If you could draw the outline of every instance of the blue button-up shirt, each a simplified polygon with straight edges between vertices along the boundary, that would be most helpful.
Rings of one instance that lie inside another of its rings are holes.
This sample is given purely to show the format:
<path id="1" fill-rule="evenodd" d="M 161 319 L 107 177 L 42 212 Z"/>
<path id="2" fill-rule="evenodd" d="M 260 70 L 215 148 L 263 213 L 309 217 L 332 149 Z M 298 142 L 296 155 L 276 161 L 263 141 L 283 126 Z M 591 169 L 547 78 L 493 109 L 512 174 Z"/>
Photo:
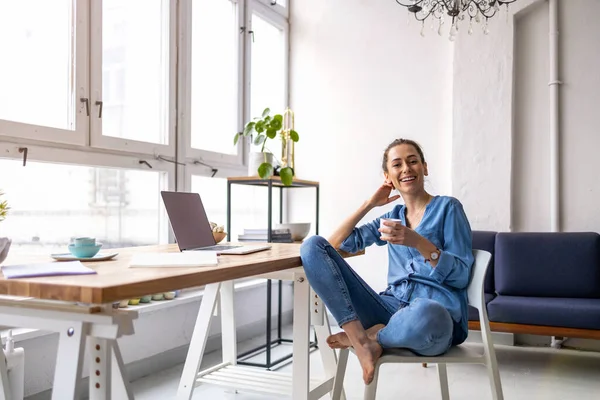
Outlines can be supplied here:
<path id="1" fill-rule="evenodd" d="M 381 218 L 400 219 L 406 226 L 405 205 L 398 205 L 389 212 L 374 220 L 354 229 L 341 245 L 341 249 L 353 253 L 375 244 L 380 246 L 388 245 L 388 287 L 385 292 L 391 294 L 406 305 L 418 298 L 427 298 L 437 301 L 447 309 L 454 321 L 453 344 L 460 344 L 466 339 L 468 332 L 468 315 L 467 288 L 474 259 L 472 252 L 472 232 L 461 203 L 456 198 L 445 196 L 435 196 L 427 206 L 421 221 L 415 229 L 416 232 L 430 241 L 442 252 L 435 269 L 427 262 L 417 249 L 401 245 L 394 245 L 380 239 L 381 234 L 378 230 Z"/>

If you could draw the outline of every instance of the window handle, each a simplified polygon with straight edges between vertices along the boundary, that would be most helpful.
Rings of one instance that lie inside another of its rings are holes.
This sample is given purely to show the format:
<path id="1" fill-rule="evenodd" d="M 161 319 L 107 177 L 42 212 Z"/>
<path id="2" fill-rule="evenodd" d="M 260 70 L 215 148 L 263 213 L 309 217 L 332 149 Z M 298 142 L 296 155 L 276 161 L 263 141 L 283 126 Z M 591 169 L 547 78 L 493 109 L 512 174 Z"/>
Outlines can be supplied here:
<path id="1" fill-rule="evenodd" d="M 103 101 L 97 100 L 95 103 L 96 106 L 99 106 L 98 118 L 102 118 L 103 105 Z"/>
<path id="2" fill-rule="evenodd" d="M 87 98 L 80 98 L 80 102 L 81 102 L 85 103 L 86 113 L 87 117 L 88 116 L 90 115 L 89 104 L 89 99 Z"/>
<path id="3" fill-rule="evenodd" d="M 23 166 L 26 166 L 27 157 L 28 153 L 28 148 L 26 147 L 19 147 L 18 150 L 18 152 L 23 154 Z"/>

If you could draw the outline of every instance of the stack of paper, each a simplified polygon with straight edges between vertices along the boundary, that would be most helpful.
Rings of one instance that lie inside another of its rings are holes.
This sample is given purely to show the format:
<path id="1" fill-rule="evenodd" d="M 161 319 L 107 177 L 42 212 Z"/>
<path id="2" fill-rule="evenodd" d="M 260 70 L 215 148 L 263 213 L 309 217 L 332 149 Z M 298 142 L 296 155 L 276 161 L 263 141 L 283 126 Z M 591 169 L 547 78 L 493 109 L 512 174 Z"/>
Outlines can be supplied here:
<path id="1" fill-rule="evenodd" d="M 193 267 L 214 266 L 218 265 L 217 252 L 215 251 L 191 251 L 187 252 L 142 253 L 135 253 L 130 262 L 130 267 Z"/>
<path id="2" fill-rule="evenodd" d="M 70 262 L 53 262 L 32 264 L 16 265 L 10 265 L 2 266 L 2 272 L 5 278 L 9 279 L 14 278 L 23 278 L 49 276 L 71 275 L 96 274 L 96 271 L 83 265 L 80 261 L 72 261 Z"/>

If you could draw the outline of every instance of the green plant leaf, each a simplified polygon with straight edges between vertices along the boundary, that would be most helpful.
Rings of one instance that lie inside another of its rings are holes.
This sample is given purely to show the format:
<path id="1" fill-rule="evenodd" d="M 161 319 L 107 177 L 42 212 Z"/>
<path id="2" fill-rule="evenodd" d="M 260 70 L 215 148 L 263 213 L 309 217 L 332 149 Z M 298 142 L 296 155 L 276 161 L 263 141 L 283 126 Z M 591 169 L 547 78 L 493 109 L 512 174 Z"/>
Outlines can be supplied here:
<path id="1" fill-rule="evenodd" d="M 285 186 L 291 186 L 293 181 L 293 172 L 292 168 L 288 167 L 283 167 L 279 172 L 280 177 L 282 182 Z"/>
<path id="2" fill-rule="evenodd" d="M 250 135 L 254 129 L 255 123 L 256 122 L 248 122 L 245 127 L 244 130 L 243 134 L 246 136 Z"/>
<path id="3" fill-rule="evenodd" d="M 258 121 L 255 125 L 254 128 L 257 133 L 262 133 L 265 129 L 264 125 L 264 121 L 260 120 L 262 121 Z"/>
<path id="4" fill-rule="evenodd" d="M 239 139 L 242 134 L 243 133 L 239 132 L 234 135 L 234 145 L 237 145 L 237 143 Z"/>
<path id="5" fill-rule="evenodd" d="M 290 133 L 290 137 L 294 142 L 298 142 L 299 141 L 299 137 L 298 133 L 294 130 L 291 130 Z"/>
<path id="6" fill-rule="evenodd" d="M 281 121 L 277 120 L 278 119 L 274 119 L 270 122 L 270 126 L 271 128 L 276 130 L 277 131 L 281 129 L 282 128 L 282 124 Z"/>
<path id="7" fill-rule="evenodd" d="M 255 138 L 254 143 L 256 145 L 260 145 L 266 140 L 266 136 L 261 134 L 262 135 L 259 135 Z"/>
<path id="8" fill-rule="evenodd" d="M 283 122 L 283 118 L 281 114 L 277 114 L 273 116 L 274 121 L 275 120 L 277 120 L 281 123 Z"/>
<path id="9" fill-rule="evenodd" d="M 277 130 L 272 128 L 268 128 L 266 134 L 270 139 L 271 139 L 275 138 L 277 134 Z"/>
<path id="10" fill-rule="evenodd" d="M 264 119 L 264 123 L 267 124 L 269 124 L 272 118 L 270 116 L 266 116 Z"/>
<path id="11" fill-rule="evenodd" d="M 268 179 L 273 173 L 273 166 L 270 164 L 265 162 L 260 165 L 258 169 L 259 176 L 263 179 Z"/>
<path id="12" fill-rule="evenodd" d="M 264 118 L 269 115 L 270 111 L 270 108 L 265 108 L 262 114 L 262 118 Z"/>

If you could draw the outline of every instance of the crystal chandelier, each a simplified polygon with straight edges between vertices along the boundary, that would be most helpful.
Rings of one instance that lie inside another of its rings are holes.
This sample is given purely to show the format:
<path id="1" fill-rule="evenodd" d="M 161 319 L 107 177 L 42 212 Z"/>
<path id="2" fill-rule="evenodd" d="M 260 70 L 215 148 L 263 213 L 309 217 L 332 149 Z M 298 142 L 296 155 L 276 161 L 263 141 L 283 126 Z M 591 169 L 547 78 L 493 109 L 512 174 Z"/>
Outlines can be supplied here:
<path id="1" fill-rule="evenodd" d="M 469 22 L 468 34 L 473 34 L 473 22 L 480 23 L 483 19 L 483 30 L 484 34 L 488 34 L 488 19 L 494 16 L 499 11 L 501 6 L 505 5 L 507 18 L 508 18 L 508 5 L 517 0 L 396 0 L 397 3 L 407 8 L 410 16 L 411 12 L 416 19 L 422 23 L 421 32 L 421 36 L 424 36 L 425 20 L 431 16 L 431 27 L 435 30 L 435 22 L 437 19 L 438 30 L 438 34 L 442 35 L 442 27 L 445 22 L 445 18 L 449 18 L 451 23 L 449 39 L 453 42 L 458 32 L 458 23 L 468 18 Z"/>

